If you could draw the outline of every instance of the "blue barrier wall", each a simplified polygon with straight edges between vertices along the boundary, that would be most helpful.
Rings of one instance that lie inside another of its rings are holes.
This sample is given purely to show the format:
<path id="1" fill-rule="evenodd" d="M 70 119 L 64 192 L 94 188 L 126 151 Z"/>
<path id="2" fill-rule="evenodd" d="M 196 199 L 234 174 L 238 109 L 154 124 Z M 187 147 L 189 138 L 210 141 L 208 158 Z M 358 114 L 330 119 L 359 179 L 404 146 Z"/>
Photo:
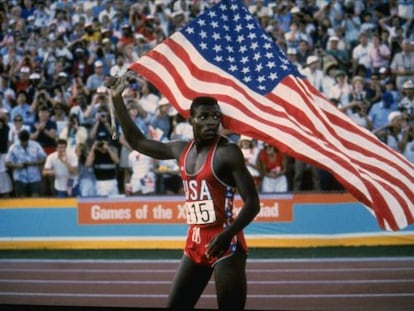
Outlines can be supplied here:
<path id="1" fill-rule="evenodd" d="M 62 199 L 15 199 L 0 200 L 0 249 L 33 249 L 40 248 L 63 249 L 100 249 L 171 248 L 182 248 L 187 228 L 184 220 L 177 216 L 176 208 L 183 201 L 183 197 L 145 197 L 119 198 Z M 414 244 L 414 224 L 398 232 L 389 232 L 381 229 L 374 218 L 366 208 L 347 195 L 323 194 L 307 195 L 272 195 L 262 196 L 263 210 L 268 206 L 278 206 L 277 212 L 264 213 L 245 229 L 248 244 L 253 247 L 299 247 L 332 246 L 391 245 L 401 245 Z M 172 210 L 172 216 L 168 219 L 138 219 L 134 218 L 117 220 L 109 224 L 101 219 L 94 220 L 91 209 L 106 206 L 111 206 L 111 211 L 132 208 L 145 208 L 150 216 L 155 209 Z"/>

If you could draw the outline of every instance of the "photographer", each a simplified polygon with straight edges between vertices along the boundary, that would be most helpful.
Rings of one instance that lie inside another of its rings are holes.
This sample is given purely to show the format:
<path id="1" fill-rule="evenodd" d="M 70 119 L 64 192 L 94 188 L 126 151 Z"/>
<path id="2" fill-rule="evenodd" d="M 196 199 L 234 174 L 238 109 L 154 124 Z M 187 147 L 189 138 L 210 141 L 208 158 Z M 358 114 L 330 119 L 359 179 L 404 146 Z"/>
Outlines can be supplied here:
<path id="1" fill-rule="evenodd" d="M 102 132 L 104 133 L 109 137 L 113 136 L 112 129 L 109 112 L 107 105 L 100 105 L 96 114 L 95 120 L 96 120 L 90 131 L 89 136 L 90 140 L 93 141 L 97 138 L 97 134 Z"/>
<path id="2" fill-rule="evenodd" d="M 96 195 L 101 196 L 117 195 L 119 192 L 117 176 L 117 171 L 119 160 L 118 150 L 114 146 L 110 144 L 110 137 L 106 132 L 102 131 L 97 133 L 95 142 L 94 142 L 90 151 L 86 159 L 85 166 L 93 168 L 96 179 Z"/>

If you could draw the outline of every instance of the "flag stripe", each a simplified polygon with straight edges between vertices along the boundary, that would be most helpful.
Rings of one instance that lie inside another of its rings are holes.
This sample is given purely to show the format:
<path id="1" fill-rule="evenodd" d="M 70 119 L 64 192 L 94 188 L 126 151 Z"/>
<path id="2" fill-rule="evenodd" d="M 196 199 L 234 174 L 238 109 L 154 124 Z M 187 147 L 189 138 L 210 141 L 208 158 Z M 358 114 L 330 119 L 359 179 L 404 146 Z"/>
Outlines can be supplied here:
<path id="1" fill-rule="evenodd" d="M 235 76 L 231 75 L 205 58 L 181 32 L 177 32 L 130 67 L 154 84 L 161 93 L 168 98 L 181 115 L 188 117 L 191 101 L 195 96 L 208 95 L 216 97 L 222 106 L 224 126 L 229 129 L 276 145 L 280 150 L 294 157 L 329 171 L 359 200 L 376 216 L 380 226 L 388 230 L 398 230 L 414 222 L 414 166 L 402 156 L 380 142 L 371 132 L 358 126 L 335 107 L 307 81 L 292 75 L 282 76 L 272 91 L 262 95 L 248 87 Z M 283 69 L 289 68 L 280 51 L 274 51 Z M 232 11 L 239 1 L 227 0 L 222 3 L 232 3 Z M 262 87 L 261 81 L 249 85 Z M 213 48 L 221 49 L 220 40 Z M 215 32 L 215 40 L 219 40 L 220 34 Z M 272 53 L 267 53 L 266 57 L 272 58 Z M 217 59 L 221 59 L 222 54 L 217 54 Z M 200 18 L 200 25 L 206 21 Z M 270 60 L 268 64 L 273 65 Z"/>

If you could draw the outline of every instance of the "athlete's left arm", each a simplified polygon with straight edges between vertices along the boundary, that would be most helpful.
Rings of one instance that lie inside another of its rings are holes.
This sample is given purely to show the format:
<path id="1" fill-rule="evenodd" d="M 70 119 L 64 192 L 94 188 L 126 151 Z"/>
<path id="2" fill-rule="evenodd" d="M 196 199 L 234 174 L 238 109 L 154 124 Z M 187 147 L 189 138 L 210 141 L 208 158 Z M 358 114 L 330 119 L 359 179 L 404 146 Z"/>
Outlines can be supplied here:
<path id="1" fill-rule="evenodd" d="M 253 179 L 248 170 L 245 164 L 244 158 L 241 151 L 237 145 L 231 143 L 220 147 L 215 158 L 217 161 L 215 167 L 216 172 L 222 180 L 237 187 L 239 193 L 243 202 L 243 206 L 234 222 L 222 233 L 218 234 L 209 244 L 207 250 L 207 254 L 211 257 L 218 257 L 224 253 L 228 248 L 232 238 L 250 223 L 252 222 L 260 210 L 260 203 L 259 198 Z"/>

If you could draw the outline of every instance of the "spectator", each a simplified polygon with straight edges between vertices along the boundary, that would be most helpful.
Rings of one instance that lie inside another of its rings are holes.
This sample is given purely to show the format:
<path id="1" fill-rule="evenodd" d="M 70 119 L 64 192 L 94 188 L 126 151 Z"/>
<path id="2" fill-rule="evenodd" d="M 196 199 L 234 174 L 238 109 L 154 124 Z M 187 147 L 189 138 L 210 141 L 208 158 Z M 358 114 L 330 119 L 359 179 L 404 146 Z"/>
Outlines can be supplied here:
<path id="1" fill-rule="evenodd" d="M 171 135 L 171 140 L 177 139 L 190 141 L 193 137 L 193 133 L 191 124 L 181 115 L 177 113 L 174 118 L 173 123 L 174 124 L 173 131 Z"/>
<path id="2" fill-rule="evenodd" d="M 317 90 L 322 91 L 322 83 L 324 74 L 323 74 L 322 70 L 319 69 L 319 60 L 318 56 L 312 55 L 307 58 L 306 65 L 306 66 L 302 71 L 302 73 Z"/>
<path id="3" fill-rule="evenodd" d="M 326 53 L 327 55 L 331 56 L 335 59 L 338 64 L 339 69 L 345 71 L 346 73 L 349 69 L 349 64 L 350 66 L 348 54 L 346 50 L 338 48 L 339 39 L 336 35 L 332 35 L 334 36 L 329 37 L 328 42 Z"/>
<path id="4" fill-rule="evenodd" d="M 377 72 L 379 72 L 380 68 L 384 67 L 388 68 L 391 57 L 391 51 L 388 46 L 388 45 L 380 41 L 379 35 L 377 33 L 373 33 L 371 38 L 372 42 L 372 44 L 369 48 L 368 50 L 368 54 L 370 59 L 372 71 Z"/>
<path id="5" fill-rule="evenodd" d="M 129 170 L 125 171 L 127 172 L 125 179 L 127 183 L 125 187 L 126 191 L 130 191 L 131 195 L 146 195 L 155 194 L 156 187 L 155 164 L 154 158 L 149 157 L 134 150 L 129 153 L 128 162 Z"/>
<path id="6" fill-rule="evenodd" d="M 388 92 L 384 92 L 382 96 L 382 100 L 374 104 L 369 111 L 369 116 L 372 120 L 373 124 L 373 129 L 374 133 L 378 133 L 382 131 L 387 127 L 388 123 L 388 117 L 391 112 L 398 110 L 398 107 L 393 98 L 392 94 Z"/>
<path id="7" fill-rule="evenodd" d="M 328 92 L 327 96 L 330 98 L 337 100 L 339 103 L 339 107 L 348 105 L 349 103 L 350 94 L 352 93 L 352 85 L 348 82 L 348 78 L 346 72 L 339 69 L 335 72 L 335 77 L 336 83 Z"/>
<path id="8" fill-rule="evenodd" d="M 94 69 L 95 67 L 94 73 L 89 76 L 86 81 L 86 87 L 90 94 L 91 93 L 95 93 L 98 88 L 99 87 L 103 85 L 104 85 L 105 79 L 104 81 L 105 76 L 103 70 L 103 62 L 100 60 L 98 60 L 94 62 Z"/>
<path id="9" fill-rule="evenodd" d="M 261 176 L 261 193 L 288 192 L 288 182 L 286 174 L 287 170 L 287 157 L 280 152 L 277 148 L 269 144 L 265 144 L 262 150 L 258 153 L 257 163 Z"/>
<path id="10" fill-rule="evenodd" d="M 403 85 L 403 97 L 399 103 L 398 106 L 399 110 L 403 111 L 406 115 L 409 120 L 414 118 L 414 82 L 411 80 L 407 80 Z"/>
<path id="11" fill-rule="evenodd" d="M 119 158 L 117 149 L 113 146 L 109 144 L 110 136 L 105 132 L 103 131 L 98 133 L 90 151 L 86 159 L 85 166 L 93 168 L 96 179 L 96 194 L 99 196 L 107 196 L 120 194 L 119 193 L 117 175 L 117 167 L 119 163 Z"/>
<path id="12" fill-rule="evenodd" d="M 170 112 L 171 106 L 168 100 L 164 97 L 162 97 L 159 102 L 158 111 L 153 120 L 151 121 L 149 130 L 151 135 L 153 139 L 158 140 L 170 139 L 170 135 L 172 131 L 172 117 L 169 112 Z"/>
<path id="13" fill-rule="evenodd" d="M 366 33 L 361 33 L 359 36 L 359 44 L 355 46 L 352 50 L 352 72 L 355 74 L 357 66 L 360 65 L 364 65 L 367 70 L 369 75 L 371 72 L 371 61 L 369 55 L 369 50 L 370 46 L 367 35 Z"/>
<path id="14" fill-rule="evenodd" d="M 76 114 L 69 115 L 69 120 L 66 127 L 63 128 L 59 136 L 59 140 L 60 139 L 66 140 L 67 144 L 67 148 L 73 151 L 79 156 L 82 148 L 87 142 L 88 134 L 86 128 L 80 125 L 79 119 Z"/>
<path id="15" fill-rule="evenodd" d="M 382 88 L 380 82 L 380 77 L 378 73 L 372 73 L 365 87 L 366 95 L 366 99 L 368 100 L 369 104 L 368 108 L 369 108 L 375 103 L 381 100 L 382 96 Z"/>
<path id="16" fill-rule="evenodd" d="M 78 174 L 78 157 L 72 150 L 67 148 L 67 142 L 63 139 L 58 139 L 56 145 L 56 151 L 48 155 L 45 162 L 42 173 L 45 176 L 51 176 L 54 180 L 54 187 L 57 197 L 61 198 L 75 196 L 79 195 Z"/>
<path id="17" fill-rule="evenodd" d="M 412 50 L 411 42 L 405 38 L 402 45 L 402 51 L 394 55 L 392 60 L 390 66 L 392 73 L 396 78 L 396 85 L 399 90 L 403 88 L 403 83 L 409 80 L 414 81 L 414 53 Z"/>
<path id="18" fill-rule="evenodd" d="M 52 109 L 53 114 L 50 116 L 50 120 L 55 122 L 57 127 L 56 128 L 56 136 L 59 137 L 62 131 L 66 126 L 67 128 L 68 121 L 68 117 L 67 117 L 64 109 L 64 105 L 58 102 L 57 102 Z"/>
<path id="19" fill-rule="evenodd" d="M 78 117 L 79 123 L 80 125 L 85 127 L 86 129 L 90 129 L 95 122 L 95 118 L 86 115 L 86 112 L 88 108 L 88 101 L 87 97 L 85 93 L 78 93 L 76 96 L 76 105 L 72 106 L 69 113 L 71 115 L 75 115 Z"/>
<path id="20" fill-rule="evenodd" d="M 252 138 L 245 135 L 241 135 L 238 143 L 244 157 L 247 169 L 253 178 L 255 184 L 258 191 L 260 191 L 261 179 L 261 174 L 259 170 L 258 163 L 258 157 L 260 150 L 256 143 Z"/>
<path id="21" fill-rule="evenodd" d="M 12 108 L 11 113 L 11 119 L 14 119 L 16 115 L 20 115 L 23 116 L 23 123 L 30 126 L 34 124 L 36 115 L 31 109 L 31 107 L 28 102 L 28 97 L 26 92 L 24 91 L 19 91 L 17 94 L 16 102 L 16 106 Z"/>
<path id="22" fill-rule="evenodd" d="M 107 133 L 105 134 L 109 137 L 113 137 L 114 136 L 119 137 L 117 128 L 113 129 L 112 127 L 109 110 L 107 105 L 103 104 L 105 105 L 99 105 L 97 112 L 95 115 L 95 122 L 91 129 L 89 133 L 89 139 L 93 142 L 96 138 L 98 133 Z M 113 134 L 113 130 L 115 130 L 115 134 L 114 132 Z"/>
<path id="23" fill-rule="evenodd" d="M 141 87 L 141 95 L 139 100 L 138 103 L 148 114 L 149 121 L 150 120 L 152 120 L 155 116 L 158 110 L 159 103 L 160 97 L 151 91 L 149 84 L 149 82 L 145 81 L 144 82 Z"/>
<path id="24" fill-rule="evenodd" d="M 9 135 L 8 140 L 8 144 L 11 145 L 18 141 L 19 133 L 20 131 L 24 129 L 30 132 L 30 126 L 26 125 L 23 124 L 23 117 L 19 114 L 14 117 L 13 122 L 10 127 Z"/>
<path id="25" fill-rule="evenodd" d="M 128 63 L 127 65 L 124 61 L 124 55 L 121 53 L 117 53 L 116 56 L 116 61 L 114 65 L 110 68 L 110 75 L 112 76 L 116 76 L 116 75 L 120 76 L 124 73 L 125 73 L 128 68 Z"/>
<path id="26" fill-rule="evenodd" d="M 6 158 L 6 167 L 13 170 L 13 177 L 15 193 L 16 197 L 20 198 L 29 197 L 38 197 L 41 193 L 41 169 L 47 156 L 42 147 L 39 143 L 30 139 L 30 134 L 26 129 L 19 132 L 19 140 L 10 146 Z"/>
<path id="27" fill-rule="evenodd" d="M 10 134 L 10 128 L 8 124 L 7 116 L 4 112 L 0 112 L 0 198 L 9 196 L 13 189 L 12 186 L 12 182 L 6 168 L 6 160 L 7 154 L 9 147 L 9 143 L 8 138 Z"/>
<path id="28" fill-rule="evenodd" d="M 54 151 L 56 146 L 55 142 L 57 129 L 57 125 L 55 121 L 50 120 L 50 113 L 47 105 L 44 104 L 39 107 L 38 112 L 38 119 L 31 127 L 31 134 L 30 136 L 32 140 L 36 140 L 43 148 L 46 154 L 50 154 Z"/>

